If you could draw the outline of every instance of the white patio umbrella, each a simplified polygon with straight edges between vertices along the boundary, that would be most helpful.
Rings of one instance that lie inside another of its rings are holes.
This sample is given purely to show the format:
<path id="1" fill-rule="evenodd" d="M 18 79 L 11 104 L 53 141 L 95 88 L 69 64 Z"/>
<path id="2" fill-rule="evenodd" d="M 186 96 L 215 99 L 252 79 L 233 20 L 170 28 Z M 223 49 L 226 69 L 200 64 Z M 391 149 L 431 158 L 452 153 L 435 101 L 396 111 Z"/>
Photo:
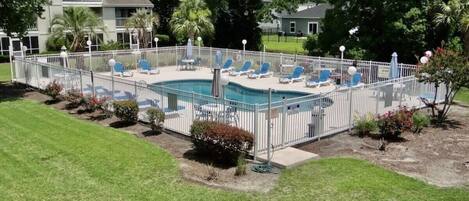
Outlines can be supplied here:
<path id="1" fill-rule="evenodd" d="M 222 55 L 221 51 L 218 50 L 216 53 L 216 59 L 215 57 L 216 64 L 214 68 L 214 71 L 212 83 L 212 90 L 211 92 L 212 96 L 216 97 L 220 97 L 221 93 L 220 93 L 221 88 L 220 84 L 221 86 L 220 78 L 221 80 L 221 69 Z"/>
<path id="2" fill-rule="evenodd" d="M 186 55 L 187 59 L 191 59 L 193 55 L 193 50 L 192 43 L 191 39 L 188 39 L 186 50 Z"/>

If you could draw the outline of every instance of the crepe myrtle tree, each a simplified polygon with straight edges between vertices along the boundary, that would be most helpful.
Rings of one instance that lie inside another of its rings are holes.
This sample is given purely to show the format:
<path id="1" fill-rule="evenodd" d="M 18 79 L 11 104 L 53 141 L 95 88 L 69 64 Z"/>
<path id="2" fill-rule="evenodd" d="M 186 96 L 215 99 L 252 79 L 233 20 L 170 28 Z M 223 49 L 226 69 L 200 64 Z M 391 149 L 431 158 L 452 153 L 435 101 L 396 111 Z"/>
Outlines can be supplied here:
<path id="1" fill-rule="evenodd" d="M 437 48 L 433 57 L 431 52 L 427 51 L 426 56 L 420 58 L 422 65 L 417 74 L 418 81 L 427 84 L 433 84 L 435 91 L 432 97 L 421 98 L 424 103 L 427 107 L 431 108 L 433 117 L 438 123 L 442 123 L 446 119 L 453 100 L 455 96 L 462 87 L 469 87 L 469 60 L 463 56 L 462 53 L 444 49 L 442 48 Z M 444 99 L 443 103 L 439 104 L 436 101 L 438 94 L 438 89 L 444 86 Z"/>

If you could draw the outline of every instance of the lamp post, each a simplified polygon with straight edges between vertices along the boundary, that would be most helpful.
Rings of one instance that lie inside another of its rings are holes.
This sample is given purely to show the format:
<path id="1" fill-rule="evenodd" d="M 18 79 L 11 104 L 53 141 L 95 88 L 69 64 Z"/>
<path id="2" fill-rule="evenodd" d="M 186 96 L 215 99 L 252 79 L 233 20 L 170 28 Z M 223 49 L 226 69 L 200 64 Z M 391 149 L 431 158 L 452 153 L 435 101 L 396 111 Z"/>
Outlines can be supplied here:
<path id="1" fill-rule="evenodd" d="M 198 58 L 201 59 L 201 45 L 202 39 L 199 35 L 199 37 L 197 37 L 198 45 Z M 199 64 L 200 67 L 200 62 L 198 62 Z"/>
<path id="2" fill-rule="evenodd" d="M 247 40 L 245 39 L 242 40 L 243 48 L 243 61 L 245 58 L 245 50 L 246 48 L 245 47 L 247 43 Z"/>
<path id="3" fill-rule="evenodd" d="M 66 51 L 66 47 L 64 46 L 62 46 L 61 49 L 60 57 L 62 58 L 64 68 L 67 68 L 67 62 L 66 62 L 68 55 Z"/>
<path id="4" fill-rule="evenodd" d="M 349 131 L 351 134 L 352 126 L 352 99 L 353 101 L 352 94 L 352 83 L 353 77 L 356 73 L 357 72 L 357 68 L 353 66 L 350 66 L 347 71 L 351 78 L 350 80 L 349 95 L 350 100 L 349 109 Z"/>
<path id="5" fill-rule="evenodd" d="M 422 56 L 420 59 L 420 63 L 424 64 L 428 63 L 429 59 L 427 56 Z"/>
<path id="6" fill-rule="evenodd" d="M 114 59 L 110 59 L 108 62 L 109 67 L 110 65 L 111 71 L 111 87 L 112 99 L 114 99 L 114 67 L 116 63 L 116 60 Z"/>
<path id="7" fill-rule="evenodd" d="M 339 47 L 339 49 L 341 53 L 341 60 L 340 63 L 341 61 L 340 69 L 341 67 L 340 72 L 340 81 L 342 85 L 343 77 L 343 63 L 344 51 L 346 50 L 345 45 L 344 47 L 343 45 Z"/>
<path id="8" fill-rule="evenodd" d="M 89 57 L 89 61 L 90 71 L 91 71 L 93 70 L 92 65 L 92 60 L 91 49 L 92 41 L 88 39 L 86 43 L 88 46 Z"/>
<path id="9" fill-rule="evenodd" d="M 154 38 L 155 43 L 155 47 L 156 59 L 157 60 L 156 63 L 156 68 L 158 68 L 159 59 L 158 56 L 159 58 L 158 51 L 158 44 L 159 38 L 157 37 Z"/>

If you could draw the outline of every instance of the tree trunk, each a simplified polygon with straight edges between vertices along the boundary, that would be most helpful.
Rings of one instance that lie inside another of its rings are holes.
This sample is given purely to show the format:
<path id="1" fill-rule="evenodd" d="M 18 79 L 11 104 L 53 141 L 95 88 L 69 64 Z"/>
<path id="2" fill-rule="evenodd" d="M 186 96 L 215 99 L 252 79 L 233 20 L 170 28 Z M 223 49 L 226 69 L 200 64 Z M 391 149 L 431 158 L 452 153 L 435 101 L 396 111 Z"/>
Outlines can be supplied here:
<path id="1" fill-rule="evenodd" d="M 469 30 L 467 31 L 463 34 L 464 46 L 464 54 L 466 58 L 469 58 Z"/>

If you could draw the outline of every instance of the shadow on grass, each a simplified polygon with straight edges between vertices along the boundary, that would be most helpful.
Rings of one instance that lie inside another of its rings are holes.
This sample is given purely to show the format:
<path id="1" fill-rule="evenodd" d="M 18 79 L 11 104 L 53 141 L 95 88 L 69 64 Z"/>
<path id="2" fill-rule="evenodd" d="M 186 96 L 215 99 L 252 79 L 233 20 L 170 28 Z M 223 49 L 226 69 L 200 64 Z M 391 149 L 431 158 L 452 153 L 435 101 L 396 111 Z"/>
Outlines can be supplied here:
<path id="1" fill-rule="evenodd" d="M 207 165 L 222 169 L 228 169 L 235 166 L 234 164 L 230 164 L 221 162 L 219 161 L 215 161 L 212 157 L 196 152 L 196 150 L 192 149 L 187 151 L 183 154 L 184 159 L 192 160 L 206 165 Z"/>
<path id="2" fill-rule="evenodd" d="M 25 85 L 12 83 L 8 81 L 0 81 L 0 102 L 4 102 L 15 101 L 22 98 L 26 92 L 33 90 L 29 87 Z"/>

